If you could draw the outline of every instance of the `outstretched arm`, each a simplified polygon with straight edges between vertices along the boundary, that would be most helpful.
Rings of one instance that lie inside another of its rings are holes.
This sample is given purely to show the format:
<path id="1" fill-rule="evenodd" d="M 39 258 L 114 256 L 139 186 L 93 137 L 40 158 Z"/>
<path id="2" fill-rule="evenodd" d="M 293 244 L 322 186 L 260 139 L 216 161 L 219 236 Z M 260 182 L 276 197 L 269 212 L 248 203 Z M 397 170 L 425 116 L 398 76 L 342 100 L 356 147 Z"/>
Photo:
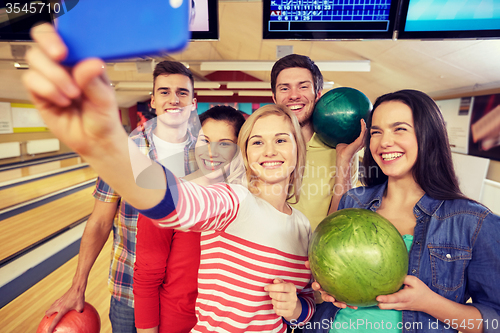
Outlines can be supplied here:
<path id="1" fill-rule="evenodd" d="M 43 24 L 32 29 L 32 36 L 39 46 L 28 50 L 27 59 L 31 69 L 23 75 L 23 81 L 35 106 L 54 135 L 83 157 L 105 181 L 129 203 L 139 209 L 151 208 L 161 201 L 165 193 L 165 178 L 161 166 L 151 162 L 129 139 L 121 125 L 114 93 L 105 74 L 103 61 L 96 59 L 86 59 L 69 70 L 59 63 L 67 56 L 67 48 L 51 24 Z M 149 165 L 148 174 L 159 189 L 147 189 L 137 185 L 135 177 Z M 135 162 L 133 167 L 131 161 Z"/>

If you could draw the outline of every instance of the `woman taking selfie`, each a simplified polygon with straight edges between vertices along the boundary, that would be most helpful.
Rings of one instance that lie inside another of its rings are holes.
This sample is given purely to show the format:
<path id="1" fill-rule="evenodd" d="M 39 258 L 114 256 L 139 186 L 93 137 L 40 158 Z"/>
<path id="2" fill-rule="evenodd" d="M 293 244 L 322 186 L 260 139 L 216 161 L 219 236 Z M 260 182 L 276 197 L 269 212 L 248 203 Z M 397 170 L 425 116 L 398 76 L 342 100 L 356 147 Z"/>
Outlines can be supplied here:
<path id="1" fill-rule="evenodd" d="M 248 187 L 221 183 L 206 187 L 176 179 L 169 171 L 165 170 L 168 188 L 162 201 L 153 208 L 141 211 L 145 215 L 155 219 L 154 223 L 162 227 L 201 231 L 201 259 L 198 277 L 198 297 L 196 303 L 197 323 L 192 332 L 219 331 L 241 332 L 255 330 L 262 332 L 286 332 L 285 321 L 307 321 L 315 311 L 309 272 L 304 265 L 307 258 L 307 249 L 311 231 L 307 219 L 299 212 L 288 205 L 286 200 L 294 195 L 295 188 L 300 188 L 301 174 L 305 161 L 305 147 L 296 117 L 286 107 L 278 105 L 266 105 L 253 113 L 247 120 L 240 131 L 238 142 L 246 169 Z"/>

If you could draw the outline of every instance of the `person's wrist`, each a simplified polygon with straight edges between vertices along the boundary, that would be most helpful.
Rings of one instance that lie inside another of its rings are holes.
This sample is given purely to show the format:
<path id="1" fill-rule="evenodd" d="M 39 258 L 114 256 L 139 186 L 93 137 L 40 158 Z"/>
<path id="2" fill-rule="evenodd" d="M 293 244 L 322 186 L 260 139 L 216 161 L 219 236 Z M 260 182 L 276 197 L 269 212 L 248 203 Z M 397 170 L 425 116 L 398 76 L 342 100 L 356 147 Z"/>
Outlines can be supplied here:
<path id="1" fill-rule="evenodd" d="M 416 307 L 418 309 L 415 311 L 423 312 L 429 314 L 434 313 L 434 312 L 447 307 L 450 304 L 446 304 L 446 299 L 429 289 L 425 292 L 425 296 L 420 298 L 421 300 L 425 300 L 426 301 L 422 303 L 418 303 Z M 445 301 L 444 303 L 442 302 Z"/>
<path id="2" fill-rule="evenodd" d="M 356 155 L 356 154 L 349 156 L 338 159 L 337 163 L 339 167 L 350 167 L 353 163 L 355 159 Z"/>
<path id="3" fill-rule="evenodd" d="M 346 179 L 350 179 L 351 170 L 351 166 L 349 164 L 346 164 L 342 165 L 338 165 L 336 168 L 335 178 L 338 180 Z"/>
<path id="4" fill-rule="evenodd" d="M 297 297 L 295 308 L 291 316 L 287 317 L 283 317 L 288 323 L 292 323 L 292 321 L 297 322 L 299 322 L 302 313 L 303 311 L 301 298 Z"/>
<path id="5" fill-rule="evenodd" d="M 122 157 L 124 153 L 128 154 L 128 137 L 126 133 L 123 129 L 114 130 L 113 133 L 104 137 L 94 139 L 95 143 L 88 144 L 85 148 L 77 152 L 81 157 L 89 161 L 96 160 L 100 160 L 100 161 L 108 159 L 115 161 Z"/>
<path id="6" fill-rule="evenodd" d="M 87 277 L 83 277 L 75 276 L 73 280 L 72 284 L 70 288 L 76 293 L 81 294 L 83 295 L 85 292 L 88 280 Z"/>
<path id="7" fill-rule="evenodd" d="M 346 170 L 350 170 L 351 166 L 351 164 L 349 163 L 343 163 L 337 166 L 338 171 L 339 170 L 346 171 Z"/>
<path id="8" fill-rule="evenodd" d="M 80 298 L 84 297 L 85 295 L 86 286 L 79 285 L 77 286 L 72 286 L 71 291 L 72 289 L 72 294 L 77 297 Z"/>

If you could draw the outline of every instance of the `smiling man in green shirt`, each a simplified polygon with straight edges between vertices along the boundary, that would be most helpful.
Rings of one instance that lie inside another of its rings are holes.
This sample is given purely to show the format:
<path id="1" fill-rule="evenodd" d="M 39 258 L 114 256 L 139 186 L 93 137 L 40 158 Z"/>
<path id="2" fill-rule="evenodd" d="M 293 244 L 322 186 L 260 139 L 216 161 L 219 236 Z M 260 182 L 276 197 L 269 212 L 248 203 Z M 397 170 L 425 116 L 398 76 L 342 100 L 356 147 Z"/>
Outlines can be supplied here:
<path id="1" fill-rule="evenodd" d="M 317 65 L 307 56 L 292 54 L 279 59 L 274 65 L 271 74 L 271 83 L 274 103 L 287 105 L 295 114 L 300 122 L 302 135 L 307 143 L 307 161 L 303 176 L 300 201 L 296 204 L 293 197 L 290 201 L 292 205 L 306 215 L 310 222 L 313 230 L 326 216 L 336 211 L 341 197 L 348 190 L 357 184 L 358 164 L 357 152 L 363 147 L 363 135 L 350 145 L 342 144 L 337 145 L 336 149 L 330 147 L 321 142 L 314 131 L 312 121 L 312 116 L 315 104 L 321 96 L 323 87 L 323 77 Z"/>

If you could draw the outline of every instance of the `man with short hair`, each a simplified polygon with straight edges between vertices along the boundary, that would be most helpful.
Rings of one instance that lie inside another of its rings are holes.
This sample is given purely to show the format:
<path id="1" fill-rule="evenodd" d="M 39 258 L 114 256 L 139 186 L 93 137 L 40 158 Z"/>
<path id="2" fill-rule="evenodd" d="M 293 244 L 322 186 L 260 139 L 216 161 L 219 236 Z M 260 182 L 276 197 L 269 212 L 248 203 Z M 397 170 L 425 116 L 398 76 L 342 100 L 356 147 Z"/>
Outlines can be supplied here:
<path id="1" fill-rule="evenodd" d="M 336 149 L 329 147 L 320 141 L 313 129 L 312 116 L 315 104 L 321 96 L 323 87 L 323 77 L 318 67 L 309 57 L 296 54 L 292 54 L 279 59 L 274 65 L 271 72 L 271 84 L 274 103 L 287 105 L 297 117 L 301 126 L 301 131 L 307 146 L 306 165 L 303 178 L 300 201 L 293 206 L 305 214 L 310 221 L 313 230 L 329 214 L 337 210 L 338 204 L 343 194 L 357 183 L 357 152 L 363 145 L 363 131 L 359 138 L 351 145 L 341 144 L 337 145 Z M 295 203 L 291 198 L 291 204 Z"/>
<path id="2" fill-rule="evenodd" d="M 108 286 L 112 294 L 109 315 L 113 332 L 137 332 L 134 316 L 133 275 L 136 249 L 136 240 L 138 213 L 135 208 L 120 199 L 119 195 L 99 178 L 94 192 L 95 202 L 94 209 L 87 223 L 81 242 L 77 269 L 70 289 L 50 307 L 46 315 L 59 312 L 49 329 L 49 333 L 65 313 L 72 309 L 82 311 L 85 300 L 85 291 L 90 271 L 96 259 L 109 236 L 112 226 L 114 234 L 113 250 L 108 281 Z M 154 92 L 151 97 L 151 107 L 155 109 L 157 117 L 145 123 L 144 126 L 133 131 L 130 137 L 149 158 L 163 164 L 177 176 L 182 177 L 195 171 L 197 167 L 194 155 L 195 138 L 188 129 L 190 117 L 196 110 L 196 100 L 194 96 L 194 81 L 192 73 L 181 63 L 172 61 L 164 61 L 157 64 L 153 74 L 154 84 Z M 186 259 L 186 261 L 193 261 L 194 270 L 186 273 L 185 283 L 196 289 L 197 270 L 199 263 L 199 233 L 183 233 L 190 237 L 186 239 L 195 254 L 198 247 L 197 255 Z M 194 301 L 193 303 L 193 319 L 194 315 Z"/>

